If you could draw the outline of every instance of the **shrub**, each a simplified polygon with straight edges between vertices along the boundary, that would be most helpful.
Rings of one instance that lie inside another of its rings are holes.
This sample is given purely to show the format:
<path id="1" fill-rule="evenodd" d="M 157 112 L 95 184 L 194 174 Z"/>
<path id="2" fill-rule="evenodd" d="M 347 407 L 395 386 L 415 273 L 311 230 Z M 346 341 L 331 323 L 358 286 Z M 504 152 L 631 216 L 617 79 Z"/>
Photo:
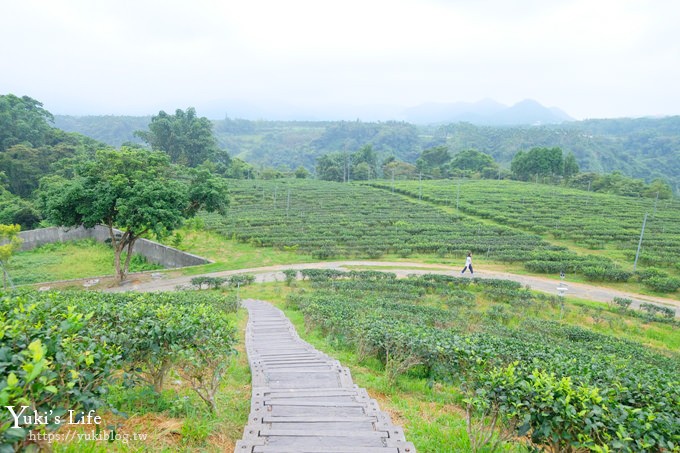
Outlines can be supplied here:
<path id="1" fill-rule="evenodd" d="M 199 290 L 203 289 L 203 284 L 207 288 L 217 289 L 228 280 L 222 277 L 218 277 L 198 276 L 200 277 L 195 277 L 191 279 L 191 285 L 196 286 Z"/>
<path id="2" fill-rule="evenodd" d="M 626 309 L 632 304 L 633 300 L 628 298 L 614 297 L 613 299 L 613 303 L 625 310 Z"/>
<path id="3" fill-rule="evenodd" d="M 397 249 L 397 254 L 402 258 L 407 258 L 412 255 L 413 252 L 412 249 L 408 248 L 402 248 L 398 250 Z"/>
<path id="4" fill-rule="evenodd" d="M 295 281 L 297 277 L 298 271 L 294 269 L 285 269 L 287 270 L 283 270 L 284 278 L 285 276 L 285 281 L 288 286 L 291 286 L 294 281 Z"/>
<path id="5" fill-rule="evenodd" d="M 660 292 L 669 293 L 677 291 L 680 286 L 680 278 L 670 277 L 652 277 L 643 281 L 644 285 L 653 290 Z"/>
<path id="6" fill-rule="evenodd" d="M 229 286 L 236 287 L 240 287 L 249 285 L 255 282 L 255 276 L 251 274 L 236 274 L 228 277 L 227 281 Z"/>
<path id="7" fill-rule="evenodd" d="M 383 250 L 371 248 L 372 249 L 367 249 L 365 253 L 366 253 L 367 258 L 372 259 L 377 259 L 381 258 L 384 254 Z"/>

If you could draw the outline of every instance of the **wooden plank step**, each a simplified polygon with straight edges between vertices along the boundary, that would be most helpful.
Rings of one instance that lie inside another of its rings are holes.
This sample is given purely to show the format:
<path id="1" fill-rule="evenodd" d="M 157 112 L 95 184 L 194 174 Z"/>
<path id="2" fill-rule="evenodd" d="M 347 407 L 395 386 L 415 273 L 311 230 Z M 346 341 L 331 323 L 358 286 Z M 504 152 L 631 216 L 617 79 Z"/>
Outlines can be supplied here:
<path id="1" fill-rule="evenodd" d="M 250 316 L 246 333 L 246 349 L 251 368 L 252 378 L 251 410 L 242 440 L 237 443 L 236 452 L 243 453 L 415 453 L 414 445 L 406 441 L 402 429 L 392 424 L 389 415 L 379 410 L 378 404 L 366 391 L 353 383 L 350 371 L 335 359 L 317 350 L 299 338 L 292 325 L 280 310 L 264 302 L 248 300 L 243 302 Z"/>
<path id="2" fill-rule="evenodd" d="M 368 393 L 363 388 L 338 388 L 336 389 L 303 389 L 283 391 L 279 391 L 255 389 L 253 391 L 253 396 L 262 396 L 272 398 L 284 398 L 293 397 L 291 398 L 310 396 L 308 397 L 325 396 L 334 396 L 357 395 L 363 397 L 368 397 Z"/>
<path id="3" fill-rule="evenodd" d="M 244 447 L 249 449 L 244 449 L 239 447 L 239 443 L 234 453 L 412 453 L 416 450 L 405 450 L 400 447 L 362 447 L 358 448 L 346 447 L 330 447 L 306 449 L 302 448 L 283 449 L 280 447 L 272 447 L 265 445 L 259 445 Z"/>
<path id="4" fill-rule="evenodd" d="M 353 417 L 340 417 L 318 416 L 281 417 L 276 417 L 269 415 L 265 415 L 262 420 L 265 423 L 282 423 L 289 422 L 293 423 L 298 422 L 374 422 L 379 419 L 376 417 L 365 416 Z"/>

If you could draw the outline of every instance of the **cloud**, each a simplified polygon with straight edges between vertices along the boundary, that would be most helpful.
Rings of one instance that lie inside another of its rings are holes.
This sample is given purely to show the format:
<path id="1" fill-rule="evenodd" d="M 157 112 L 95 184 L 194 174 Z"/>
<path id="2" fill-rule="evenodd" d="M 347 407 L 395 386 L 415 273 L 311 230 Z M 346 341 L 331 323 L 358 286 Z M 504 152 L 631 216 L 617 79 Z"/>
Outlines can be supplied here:
<path id="1" fill-rule="evenodd" d="M 94 2 L 83 0 L 22 1 L 0 3 L 0 14 L 6 19 L 0 31 L 0 56 L 10 69 L 0 73 L 2 91 L 33 96 L 57 113 L 149 113 L 228 99 L 286 102 L 295 105 L 333 103 L 414 105 L 424 102 L 472 101 L 491 97 L 508 104 L 530 97 L 549 105 L 557 105 L 576 117 L 612 116 L 679 113 L 680 93 L 674 81 L 680 76 L 680 35 L 674 20 L 680 16 L 680 3 L 668 0 L 653 0 L 649 2 L 564 0 L 551 2 L 484 0 L 475 1 L 349 0 L 341 2 L 301 0 L 201 1 L 139 1 Z"/>

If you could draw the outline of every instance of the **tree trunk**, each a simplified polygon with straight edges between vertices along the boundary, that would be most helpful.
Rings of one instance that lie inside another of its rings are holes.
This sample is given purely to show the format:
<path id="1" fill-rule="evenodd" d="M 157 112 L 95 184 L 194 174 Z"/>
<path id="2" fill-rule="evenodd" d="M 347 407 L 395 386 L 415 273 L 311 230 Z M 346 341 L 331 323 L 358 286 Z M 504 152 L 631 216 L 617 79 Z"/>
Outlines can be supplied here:
<path id="1" fill-rule="evenodd" d="M 123 278 L 128 274 L 129 270 L 129 265 L 131 260 L 133 247 L 135 242 L 136 242 L 136 238 L 132 239 L 128 239 L 127 248 L 127 254 L 125 262 L 123 269 Z"/>

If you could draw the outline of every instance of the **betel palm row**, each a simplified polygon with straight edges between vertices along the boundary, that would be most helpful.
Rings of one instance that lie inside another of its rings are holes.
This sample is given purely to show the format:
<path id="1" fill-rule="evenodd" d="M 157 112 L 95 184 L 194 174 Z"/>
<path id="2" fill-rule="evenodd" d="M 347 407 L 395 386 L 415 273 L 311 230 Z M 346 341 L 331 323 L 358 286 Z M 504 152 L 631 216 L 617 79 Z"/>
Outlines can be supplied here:
<path id="1" fill-rule="evenodd" d="M 659 452 L 680 450 L 680 380 L 680 357 L 675 353 L 660 353 L 636 343 L 597 333 L 581 327 L 529 317 L 527 313 L 545 311 L 545 305 L 554 302 L 550 297 L 533 295 L 515 282 L 430 275 L 400 279 L 365 280 L 359 272 L 330 278 L 322 273 L 303 271 L 313 281 L 311 290 L 289 296 L 289 303 L 301 310 L 309 327 L 319 328 L 327 335 L 356 349 L 358 354 L 375 356 L 384 363 L 386 370 L 406 370 L 408 363 L 420 365 L 415 375 L 456 384 L 463 393 L 472 415 L 497 413 L 507 429 L 534 446 L 552 451 L 610 451 Z M 481 298 L 503 301 L 493 309 L 485 311 L 476 305 Z M 499 323 L 496 315 L 505 311 L 517 315 L 517 323 Z"/>
<path id="2" fill-rule="evenodd" d="M 658 200 L 651 198 L 633 198 L 559 187 L 513 181 L 474 180 L 452 181 L 398 181 L 394 183 L 395 190 L 413 197 L 421 197 L 441 205 L 458 206 L 461 212 L 539 234 L 547 234 L 556 238 L 573 240 L 578 244 L 591 249 L 614 248 L 622 251 L 631 262 L 635 255 L 645 212 L 648 216 L 640 263 L 667 267 L 680 266 L 680 201 L 676 199 Z M 392 182 L 375 183 L 385 190 L 392 190 Z"/>

